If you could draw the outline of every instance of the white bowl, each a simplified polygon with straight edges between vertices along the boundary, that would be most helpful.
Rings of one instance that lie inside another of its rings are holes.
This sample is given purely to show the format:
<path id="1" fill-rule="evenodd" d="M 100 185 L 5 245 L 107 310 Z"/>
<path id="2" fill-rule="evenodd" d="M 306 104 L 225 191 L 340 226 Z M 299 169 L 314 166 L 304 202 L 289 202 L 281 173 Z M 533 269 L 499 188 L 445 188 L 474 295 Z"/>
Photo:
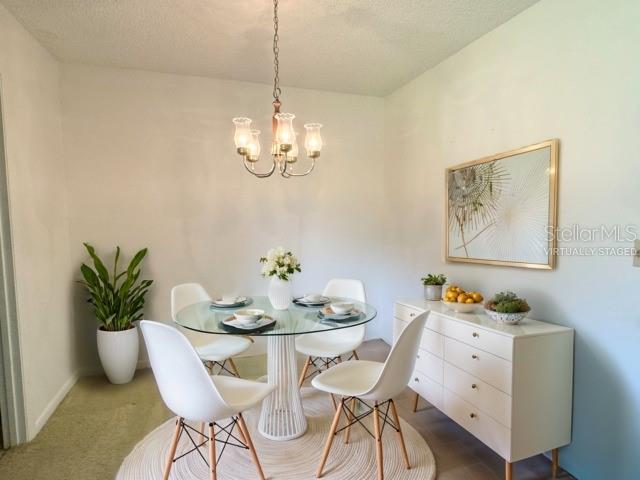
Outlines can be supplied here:
<path id="1" fill-rule="evenodd" d="M 450 309 L 456 312 L 461 313 L 472 313 L 476 311 L 478 307 L 483 305 L 480 303 L 474 303 L 466 304 L 468 303 L 449 302 L 442 299 L 442 303 L 446 305 Z"/>
<path id="2" fill-rule="evenodd" d="M 501 313 L 491 310 L 485 309 L 486 314 L 497 322 L 506 324 L 513 325 L 517 324 L 528 315 L 529 311 L 525 312 L 511 313 Z"/>
<path id="3" fill-rule="evenodd" d="M 324 296 L 319 294 L 313 293 L 306 293 L 302 299 L 303 300 L 309 302 L 320 302 L 324 300 L 325 298 Z"/>
<path id="4" fill-rule="evenodd" d="M 354 304 L 349 302 L 339 302 L 335 303 L 331 303 L 330 307 L 333 312 L 337 314 L 346 314 L 352 311 L 354 307 Z"/>
<path id="5" fill-rule="evenodd" d="M 249 324 L 254 323 L 258 320 L 263 316 L 265 312 L 259 309 L 243 309 L 235 312 L 234 316 L 239 324 L 245 325 Z"/>

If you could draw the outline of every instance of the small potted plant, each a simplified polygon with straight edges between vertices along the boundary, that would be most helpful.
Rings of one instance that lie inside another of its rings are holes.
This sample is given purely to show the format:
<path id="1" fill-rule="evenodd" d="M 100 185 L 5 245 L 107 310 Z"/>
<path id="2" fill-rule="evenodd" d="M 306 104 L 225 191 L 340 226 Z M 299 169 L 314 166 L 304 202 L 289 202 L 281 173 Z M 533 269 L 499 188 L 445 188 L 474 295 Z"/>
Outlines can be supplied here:
<path id="1" fill-rule="evenodd" d="M 530 307 L 526 300 L 518 297 L 514 292 L 509 291 L 506 291 L 495 294 L 490 300 L 485 303 L 485 310 L 488 315 L 497 322 L 515 325 L 525 318 L 530 311 Z"/>
<path id="2" fill-rule="evenodd" d="M 268 298 L 274 309 L 279 310 L 284 310 L 288 308 L 292 298 L 290 276 L 297 272 L 301 272 L 301 267 L 297 258 L 289 251 L 282 247 L 279 247 L 268 251 L 266 256 L 258 259 L 263 265 L 261 273 L 263 277 L 271 277 L 268 294 Z"/>
<path id="3" fill-rule="evenodd" d="M 110 382 L 116 384 L 130 383 L 135 373 L 138 359 L 138 332 L 134 322 L 142 318 L 146 294 L 153 280 L 140 280 L 140 265 L 147 252 L 146 248 L 136 253 L 124 271 L 118 271 L 118 264 L 121 252 L 119 247 L 116 248 L 115 258 L 112 273 L 107 269 L 90 244 L 83 243 L 92 261 L 94 269 L 83 263 L 80 268 L 83 278 L 79 283 L 85 286 L 89 294 L 88 303 L 92 305 L 95 316 L 100 325 L 97 331 L 97 340 L 98 354 L 104 370 Z"/>
<path id="4" fill-rule="evenodd" d="M 442 289 L 443 285 L 447 282 L 447 277 L 443 274 L 428 274 L 427 276 L 422 278 L 421 280 L 424 287 L 424 295 L 426 300 L 433 300 L 437 301 L 441 300 L 442 296 Z"/>

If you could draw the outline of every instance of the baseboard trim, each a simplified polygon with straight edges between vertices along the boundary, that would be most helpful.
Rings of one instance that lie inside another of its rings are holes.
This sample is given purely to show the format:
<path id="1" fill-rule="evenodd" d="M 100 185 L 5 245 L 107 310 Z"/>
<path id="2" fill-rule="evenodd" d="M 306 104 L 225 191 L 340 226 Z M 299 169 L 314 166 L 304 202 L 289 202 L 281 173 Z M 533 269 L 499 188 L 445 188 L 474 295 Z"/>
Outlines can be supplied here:
<path id="1" fill-rule="evenodd" d="M 43 411 L 36 420 L 33 426 L 33 431 L 29 431 L 27 441 L 33 440 L 44 426 L 71 389 L 81 376 L 80 371 L 78 370 L 68 378 L 51 399 Z"/>

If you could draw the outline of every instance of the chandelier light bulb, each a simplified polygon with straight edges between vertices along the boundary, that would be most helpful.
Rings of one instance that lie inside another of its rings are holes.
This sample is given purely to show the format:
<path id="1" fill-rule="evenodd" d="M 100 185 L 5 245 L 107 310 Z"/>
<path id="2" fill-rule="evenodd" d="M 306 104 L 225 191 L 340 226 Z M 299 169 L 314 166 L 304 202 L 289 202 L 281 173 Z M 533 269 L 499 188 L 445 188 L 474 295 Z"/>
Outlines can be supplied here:
<path id="1" fill-rule="evenodd" d="M 251 139 L 248 145 L 248 150 L 247 154 L 248 160 L 256 162 L 259 158 L 261 150 L 260 140 L 260 136 L 261 130 L 251 130 Z"/>
<path id="2" fill-rule="evenodd" d="M 299 148 L 297 138 L 297 132 L 293 132 L 293 140 L 292 147 L 290 151 L 287 155 L 287 160 L 289 163 L 293 163 L 298 160 L 297 159 L 299 154 Z"/>
<path id="3" fill-rule="evenodd" d="M 305 144 L 305 148 L 307 155 L 311 158 L 318 158 L 323 145 L 323 141 L 320 132 L 322 125 L 318 123 L 311 123 L 303 125 L 306 130 Z"/>
<path id="4" fill-rule="evenodd" d="M 252 140 L 252 133 L 250 127 L 252 120 L 248 118 L 244 117 L 237 117 L 232 120 L 235 126 L 234 142 L 238 153 L 242 155 L 246 155 L 248 151 L 248 148 Z"/>
<path id="5" fill-rule="evenodd" d="M 279 113 L 275 115 L 277 121 L 276 140 L 279 145 L 282 152 L 287 152 L 291 150 L 295 135 L 293 127 L 293 120 L 296 115 L 289 113 Z"/>

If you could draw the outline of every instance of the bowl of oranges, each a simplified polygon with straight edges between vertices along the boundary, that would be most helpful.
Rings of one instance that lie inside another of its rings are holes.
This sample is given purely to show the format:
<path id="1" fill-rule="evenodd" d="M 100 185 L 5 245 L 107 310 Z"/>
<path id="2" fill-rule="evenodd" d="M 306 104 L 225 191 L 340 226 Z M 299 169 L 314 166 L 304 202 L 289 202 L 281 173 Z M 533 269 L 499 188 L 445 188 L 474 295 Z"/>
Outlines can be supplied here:
<path id="1" fill-rule="evenodd" d="M 445 305 L 452 310 L 459 313 L 469 313 L 474 312 L 483 300 L 483 296 L 478 292 L 468 292 L 461 288 L 455 285 L 451 285 L 447 289 L 442 300 Z"/>

